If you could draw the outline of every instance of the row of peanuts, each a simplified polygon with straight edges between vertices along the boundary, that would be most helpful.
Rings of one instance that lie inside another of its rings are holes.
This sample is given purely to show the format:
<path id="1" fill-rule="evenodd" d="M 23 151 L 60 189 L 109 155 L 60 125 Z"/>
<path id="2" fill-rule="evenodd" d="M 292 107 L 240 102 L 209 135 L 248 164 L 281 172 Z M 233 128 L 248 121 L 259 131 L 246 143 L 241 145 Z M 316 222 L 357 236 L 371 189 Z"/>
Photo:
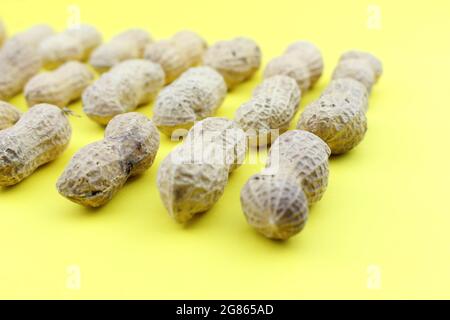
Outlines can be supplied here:
<path id="1" fill-rule="evenodd" d="M 99 207 L 109 202 L 131 176 L 139 175 L 151 167 L 158 151 L 160 140 L 158 129 L 169 136 L 188 131 L 183 141 L 162 162 L 158 170 L 157 183 L 162 201 L 168 212 L 177 222 L 186 223 L 198 213 L 208 211 L 223 194 L 230 173 L 242 164 L 250 145 L 271 145 L 265 169 L 248 180 L 241 192 L 241 206 L 249 224 L 270 239 L 287 239 L 301 231 L 307 220 L 310 206 L 322 198 L 328 183 L 328 159 L 331 154 L 342 154 L 354 148 L 363 138 L 367 129 L 368 95 L 382 73 L 382 63 L 372 54 L 360 51 L 348 51 L 342 55 L 334 71 L 331 82 L 318 99 L 307 106 L 302 114 L 295 130 L 287 131 L 298 109 L 302 94 L 313 87 L 323 73 L 323 58 L 317 47 L 306 41 L 298 41 L 290 45 L 282 55 L 271 60 L 265 68 L 263 81 L 254 91 L 250 100 L 239 107 L 234 120 L 212 117 L 230 89 L 252 77 L 261 65 L 261 51 L 253 40 L 241 37 L 226 41 L 220 41 L 209 47 L 199 35 L 190 31 L 177 32 L 171 39 L 154 42 L 146 30 L 134 29 L 125 31 L 102 45 L 101 34 L 92 26 L 80 25 L 57 34 L 47 25 L 35 26 L 6 40 L 3 24 L 0 20 L 0 83 L 0 100 L 6 100 L 23 91 L 30 108 L 25 114 L 6 102 L 0 102 L 0 186 L 12 186 L 33 173 L 38 167 L 55 159 L 66 149 L 72 135 L 66 105 L 81 97 L 84 111 L 89 118 L 106 126 L 104 139 L 85 146 L 75 154 L 55 184 L 61 195 L 84 206 Z M 153 120 L 132 110 L 156 98 Z M 97 81 L 83 61 L 88 61 L 101 75 Z M 52 70 L 38 74 L 42 66 Z"/>

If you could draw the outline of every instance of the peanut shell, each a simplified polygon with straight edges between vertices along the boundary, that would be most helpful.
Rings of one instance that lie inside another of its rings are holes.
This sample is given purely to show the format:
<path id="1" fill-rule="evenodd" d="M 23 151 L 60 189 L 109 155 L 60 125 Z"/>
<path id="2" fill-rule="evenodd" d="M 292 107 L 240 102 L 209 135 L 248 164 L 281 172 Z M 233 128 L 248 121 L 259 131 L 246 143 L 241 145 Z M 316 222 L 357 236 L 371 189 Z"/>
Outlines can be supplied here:
<path id="1" fill-rule="evenodd" d="M 0 130 L 2 130 L 13 126 L 20 118 L 22 114 L 22 112 L 12 105 L 8 103 L 1 101 L 0 102 Z"/>

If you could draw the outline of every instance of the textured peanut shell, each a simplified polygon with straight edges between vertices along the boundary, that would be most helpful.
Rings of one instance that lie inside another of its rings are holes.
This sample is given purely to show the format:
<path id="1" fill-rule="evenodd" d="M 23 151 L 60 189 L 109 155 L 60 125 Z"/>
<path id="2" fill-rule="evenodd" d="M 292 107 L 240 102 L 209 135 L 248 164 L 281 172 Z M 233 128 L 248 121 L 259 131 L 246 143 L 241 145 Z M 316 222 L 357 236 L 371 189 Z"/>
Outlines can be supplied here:
<path id="1" fill-rule="evenodd" d="M 383 73 L 383 69 L 381 61 L 376 57 L 372 54 L 368 52 L 354 50 L 350 50 L 341 55 L 340 60 L 340 62 L 345 60 L 352 59 L 360 59 L 365 60 L 369 62 L 375 74 L 376 79 L 375 82 L 377 81 L 382 74 Z"/>
<path id="2" fill-rule="evenodd" d="M 71 129 L 70 124 L 62 110 L 56 106 L 45 104 L 41 104 L 32 108 L 27 112 L 23 114 L 19 121 L 13 126 L 7 129 L 0 131 L 0 186 L 10 186 L 18 183 L 33 173 L 38 167 L 55 159 L 65 150 L 69 143 L 71 135 Z"/>
<path id="3" fill-rule="evenodd" d="M 172 82 L 188 69 L 201 63 L 203 54 L 207 46 L 205 40 L 203 39 L 197 34 L 191 31 L 182 31 L 175 34 L 171 39 L 163 40 L 147 45 L 144 55 L 145 59 L 152 61 L 161 65 L 165 73 L 165 83 L 168 84 Z"/>
<path id="4" fill-rule="evenodd" d="M 163 161 L 158 171 L 158 187 L 162 201 L 171 216 L 179 223 L 184 223 L 190 220 L 197 214 L 209 210 L 217 201 L 223 193 L 228 180 L 229 173 L 237 167 L 245 155 L 246 148 L 245 139 L 245 134 L 233 121 L 222 118 L 208 118 L 197 123 L 191 130 L 183 144 L 175 148 Z"/>
<path id="5" fill-rule="evenodd" d="M 140 29 L 130 29 L 115 36 L 107 43 L 101 45 L 93 51 L 90 57 L 89 62 L 98 72 L 104 72 L 108 70 L 112 67 L 123 61 L 131 59 L 138 59 L 143 58 L 145 47 L 153 41 L 150 35 L 147 31 Z"/>
<path id="6" fill-rule="evenodd" d="M 151 167 L 159 147 L 159 134 L 151 120 L 138 113 L 131 112 L 126 114 L 116 116 L 107 126 L 104 139 L 88 145 L 79 150 L 73 157 L 58 180 L 56 186 L 60 194 L 74 202 L 89 207 L 98 207 L 107 203 L 123 186 L 129 177 L 141 174 Z"/>
<path id="7" fill-rule="evenodd" d="M 346 59 L 339 62 L 333 73 L 332 78 L 333 79 L 351 78 L 360 82 L 365 86 L 368 92 L 370 92 L 372 87 L 376 81 L 376 77 L 371 65 L 369 61 L 364 59 L 356 59 Z"/>
<path id="8" fill-rule="evenodd" d="M 13 126 L 20 118 L 22 114 L 22 112 L 12 105 L 8 103 L 1 101 L 0 102 L 0 130 L 2 130 Z"/>
<path id="9" fill-rule="evenodd" d="M 2 46 L 5 41 L 7 37 L 6 29 L 2 20 L 0 20 L 0 47 L 2 47 Z"/>
<path id="10" fill-rule="evenodd" d="M 96 47 L 100 45 L 102 41 L 102 37 L 95 27 L 82 24 L 68 29 L 61 33 L 51 36 L 40 44 L 39 48 L 39 52 L 42 58 L 44 67 L 49 69 L 53 69 L 68 61 L 86 61 L 89 57 L 91 53 Z"/>
<path id="11" fill-rule="evenodd" d="M 274 76 L 263 81 L 254 91 L 252 99 L 240 106 L 236 112 L 235 120 L 247 134 L 249 141 L 260 145 L 269 144 L 281 133 L 287 130 L 291 121 L 295 114 L 299 105 L 301 93 L 295 80 L 286 76 Z M 278 132 L 273 131 L 278 129 Z"/>
<path id="12" fill-rule="evenodd" d="M 7 100 L 11 98 L 22 91 L 25 85 L 29 79 L 39 72 L 41 65 L 41 60 L 37 48 L 42 41 L 53 34 L 53 30 L 48 25 L 37 25 L 29 29 L 16 35 L 8 40 L 4 45 L 0 51 L 0 100 Z"/>
<path id="13" fill-rule="evenodd" d="M 261 51 L 257 43 L 251 39 L 242 37 L 238 37 L 228 41 L 219 41 L 209 48 L 205 53 L 203 59 L 204 64 L 215 69 L 222 74 L 229 89 L 230 89 L 252 77 L 253 74 L 259 69 L 261 62 Z"/>
<path id="14" fill-rule="evenodd" d="M 94 77 L 93 75 L 87 66 L 77 61 L 71 61 L 64 64 L 54 71 L 41 73 L 35 76 L 29 81 L 25 87 L 24 92 L 27 102 L 30 107 L 40 103 L 48 103 L 58 106 L 62 108 L 67 106 L 72 101 L 79 99 L 84 90 L 92 81 Z"/>
<path id="15" fill-rule="evenodd" d="M 369 95 L 367 90 L 365 86 L 360 82 L 356 80 L 349 78 L 343 78 L 341 79 L 332 80 L 322 93 L 321 96 L 325 96 L 331 94 L 336 97 L 340 97 L 344 100 L 349 99 L 360 105 L 362 109 L 366 112 L 368 108 L 368 101 Z"/>
<path id="16" fill-rule="evenodd" d="M 327 143 L 331 150 L 332 154 L 342 154 L 352 149 L 362 141 L 367 130 L 367 121 L 364 109 L 359 99 L 343 98 L 341 95 L 330 92 L 307 106 L 302 114 L 297 126 L 297 128 L 311 132 L 318 136 Z"/>
<path id="17" fill-rule="evenodd" d="M 267 65 L 264 72 L 264 78 L 269 78 L 278 75 L 282 75 L 290 77 L 294 79 L 302 92 L 305 92 L 311 88 L 312 84 L 311 80 L 312 78 L 311 73 L 307 65 L 304 60 L 298 58 L 298 55 L 293 53 L 287 53 L 283 55 L 275 58 L 270 61 Z"/>
<path id="18" fill-rule="evenodd" d="M 308 217 L 308 206 L 320 199 L 327 186 L 328 180 L 328 159 L 330 151 L 326 144 L 318 137 L 308 132 L 297 130 L 284 133 L 277 139 L 270 150 L 269 157 L 266 168 L 260 173 L 253 175 L 247 182 L 241 192 L 241 206 L 249 224 L 265 236 L 272 239 L 285 240 L 300 232 L 304 227 Z"/>
<path id="19" fill-rule="evenodd" d="M 311 88 L 316 83 L 321 76 L 323 72 L 324 65 L 322 55 L 319 49 L 315 45 L 310 42 L 306 41 L 297 41 L 288 46 L 289 47 L 285 50 L 285 54 L 293 54 L 295 55 L 306 64 L 310 72 L 310 76 Z"/>
<path id="20" fill-rule="evenodd" d="M 164 72 L 159 65 L 143 59 L 134 59 L 125 61 L 112 68 L 109 72 L 105 73 L 96 81 L 83 92 L 82 99 L 84 112 L 93 120 L 101 124 L 106 124 L 116 115 L 132 111 L 141 105 L 151 102 L 164 84 Z"/>
<path id="21" fill-rule="evenodd" d="M 196 67 L 190 69 L 184 73 L 174 82 L 162 90 L 157 98 L 154 110 L 153 120 L 156 126 L 164 133 L 170 136 L 175 129 L 188 129 L 197 121 L 213 115 L 216 110 L 222 103 L 226 95 L 227 91 L 226 85 L 222 76 L 212 68 L 208 67 Z"/>

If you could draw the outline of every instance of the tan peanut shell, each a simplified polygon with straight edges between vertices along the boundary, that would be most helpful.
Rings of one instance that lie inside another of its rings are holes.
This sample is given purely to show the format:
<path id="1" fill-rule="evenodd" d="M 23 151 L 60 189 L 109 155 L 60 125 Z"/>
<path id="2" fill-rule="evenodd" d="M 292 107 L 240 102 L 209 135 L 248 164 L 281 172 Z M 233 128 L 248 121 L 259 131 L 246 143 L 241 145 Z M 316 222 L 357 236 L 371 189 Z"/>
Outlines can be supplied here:
<path id="1" fill-rule="evenodd" d="M 216 110 L 222 103 L 226 95 L 227 91 L 226 85 L 222 76 L 212 68 L 203 66 L 189 69 L 170 85 L 163 89 L 157 98 L 154 110 L 153 120 L 156 126 L 164 133 L 170 136 L 175 129 L 188 129 L 197 121 L 213 115 Z"/>
<path id="2" fill-rule="evenodd" d="M 196 214 L 209 210 L 218 200 L 223 193 L 228 180 L 229 173 L 241 164 L 246 152 L 246 146 L 245 133 L 233 121 L 223 118 L 208 118 L 198 122 L 193 126 L 184 142 L 173 150 L 163 161 L 158 171 L 157 183 L 162 201 L 171 216 L 179 223 L 185 223 L 192 219 Z"/>
<path id="3" fill-rule="evenodd" d="M 299 130 L 293 130 L 285 133 L 277 139 L 270 150 L 267 166 L 262 172 L 254 175 L 248 180 L 241 192 L 241 206 L 248 222 L 251 226 L 268 238 L 280 240 L 285 240 L 300 232 L 304 227 L 308 217 L 309 206 L 321 198 L 328 184 L 328 158 L 330 154 L 330 149 L 320 138 L 308 132 Z"/>
<path id="4" fill-rule="evenodd" d="M 285 49 L 285 54 L 292 54 L 297 55 L 300 60 L 304 61 L 310 73 L 310 77 L 311 87 L 318 81 L 321 76 L 323 72 L 324 65 L 322 55 L 319 49 L 315 45 L 310 42 L 306 41 L 297 41 L 288 46 L 286 50 Z"/>
<path id="5" fill-rule="evenodd" d="M 246 133 L 252 145 L 255 143 L 261 145 L 269 144 L 281 133 L 287 130 L 292 119 L 297 111 L 300 101 L 301 93 L 294 79 L 286 76 L 281 75 L 268 78 L 261 83 L 254 91 L 252 99 L 240 106 L 236 112 L 235 120 Z"/>
<path id="6" fill-rule="evenodd" d="M 366 60 L 360 59 L 346 59 L 339 62 L 333 73 L 332 78 L 333 79 L 351 78 L 360 82 L 364 85 L 369 93 L 376 81 L 376 77 L 372 67 L 370 63 Z"/>
<path id="7" fill-rule="evenodd" d="M 140 29 L 130 29 L 115 36 L 107 43 L 101 45 L 93 51 L 90 57 L 89 62 L 98 72 L 104 72 L 121 62 L 126 60 L 143 58 L 145 47 L 153 41 L 150 35 L 147 31 Z"/>
<path id="8" fill-rule="evenodd" d="M 204 64 L 217 70 L 224 78 L 229 90 L 252 77 L 255 72 L 259 69 L 261 62 L 261 51 L 257 43 L 251 39 L 242 37 L 238 37 L 231 40 L 217 42 L 206 51 L 203 58 Z"/>
<path id="9" fill-rule="evenodd" d="M 0 102 L 0 130 L 2 130 L 13 126 L 20 118 L 22 114 L 22 112 L 12 105 L 8 103 L 1 101 Z"/>
<path id="10" fill-rule="evenodd" d="M 165 83 L 167 84 L 172 82 L 188 69 L 201 63 L 203 54 L 207 46 L 205 40 L 203 39 L 197 34 L 191 31 L 180 31 L 171 38 L 166 40 L 162 40 L 154 43 L 148 44 L 145 50 L 144 57 L 153 62 L 160 64 L 165 73 Z"/>
<path id="11" fill-rule="evenodd" d="M 90 207 L 98 207 L 107 203 L 123 186 L 129 177 L 141 174 L 151 167 L 159 147 L 159 134 L 151 120 L 139 113 L 131 112 L 113 118 L 106 128 L 104 139 L 90 144 L 79 150 L 73 157 L 58 180 L 56 185 L 59 193 L 73 202 Z"/>
<path id="12" fill-rule="evenodd" d="M 340 62 L 345 60 L 352 59 L 357 59 L 364 60 L 368 61 L 371 66 L 376 78 L 375 82 L 377 81 L 382 74 L 383 70 L 382 64 L 380 60 L 372 54 L 368 52 L 361 51 L 355 50 L 350 50 L 341 55 L 340 60 Z"/>
<path id="13" fill-rule="evenodd" d="M 305 41 L 298 41 L 288 46 L 284 53 L 284 54 L 271 60 L 267 65 L 264 72 L 264 78 L 268 78 L 277 75 L 284 75 L 293 78 L 297 83 L 302 92 L 305 92 L 314 86 L 322 74 L 323 70 L 323 60 L 320 52 L 316 46 L 309 42 Z"/>
<path id="14" fill-rule="evenodd" d="M 7 37 L 6 29 L 2 20 L 0 20 L 0 47 L 2 47 L 2 46 L 5 41 Z"/>
<path id="15" fill-rule="evenodd" d="M 367 107 L 367 93 L 364 93 L 361 84 L 355 82 L 347 82 L 348 87 L 353 85 L 357 94 L 352 94 L 351 90 L 343 91 L 334 81 L 344 81 L 344 79 L 341 79 L 332 81 L 329 87 L 320 98 L 307 106 L 302 114 L 296 128 L 311 132 L 318 136 L 327 143 L 331 150 L 332 154 L 340 154 L 349 151 L 361 142 L 367 130 L 367 120 L 365 114 Z"/>
<path id="16" fill-rule="evenodd" d="M 41 43 L 39 48 L 39 52 L 42 57 L 44 68 L 53 69 L 68 61 L 86 61 L 89 57 L 91 53 L 96 47 L 100 45 L 102 41 L 102 37 L 95 27 L 88 25 L 82 24 L 70 28 L 61 33 L 52 36 Z"/>
<path id="17" fill-rule="evenodd" d="M 84 112 L 93 120 L 101 124 L 107 124 L 114 116 L 135 110 L 140 105 L 145 104 L 152 100 L 164 85 L 164 72 L 159 65 L 143 59 L 133 59 L 122 62 L 103 75 L 83 92 L 82 99 Z"/>
<path id="18" fill-rule="evenodd" d="M 48 103 L 58 106 L 62 108 L 67 106 L 72 101 L 79 99 L 84 90 L 92 81 L 94 77 L 93 75 L 87 66 L 77 61 L 71 61 L 64 64 L 54 71 L 41 73 L 35 76 L 29 81 L 25 87 L 24 92 L 27 102 L 30 107 L 40 103 Z"/>
<path id="19" fill-rule="evenodd" d="M 48 25 L 37 25 L 8 39 L 0 51 L 0 100 L 7 100 L 11 98 L 22 91 L 24 86 L 31 77 L 38 73 L 41 67 L 41 60 L 37 48 L 42 41 L 53 34 L 53 30 Z"/>
<path id="20" fill-rule="evenodd" d="M 47 104 L 41 104 L 35 106 L 25 113 L 15 125 L 7 129 L 0 131 L 0 186 L 10 186 L 18 183 L 33 173 L 38 167 L 55 159 L 65 150 L 69 143 L 71 136 L 71 126 L 63 111 L 56 106 Z"/>

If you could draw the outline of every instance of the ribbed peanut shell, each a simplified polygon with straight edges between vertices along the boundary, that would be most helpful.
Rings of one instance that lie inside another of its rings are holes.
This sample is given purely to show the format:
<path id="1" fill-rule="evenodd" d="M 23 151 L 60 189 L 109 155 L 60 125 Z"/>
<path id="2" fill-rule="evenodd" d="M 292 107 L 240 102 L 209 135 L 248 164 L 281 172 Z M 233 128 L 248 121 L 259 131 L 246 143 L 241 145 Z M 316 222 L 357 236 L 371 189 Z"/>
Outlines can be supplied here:
<path id="1" fill-rule="evenodd" d="M 339 62 L 350 59 L 360 59 L 365 60 L 369 62 L 375 74 L 376 79 L 375 83 L 376 82 L 383 72 L 382 62 L 376 57 L 372 54 L 368 52 L 354 50 L 350 50 L 341 55 Z"/>
<path id="2" fill-rule="evenodd" d="M 368 92 L 370 92 L 373 85 L 375 84 L 376 80 L 375 72 L 374 72 L 370 63 L 368 60 L 360 59 L 346 59 L 339 62 L 333 73 L 332 78 L 333 79 L 351 78 L 360 82 L 365 86 Z"/>
<path id="3" fill-rule="evenodd" d="M 285 50 L 285 54 L 292 54 L 297 55 L 300 60 L 304 61 L 308 68 L 310 72 L 311 78 L 311 88 L 316 83 L 321 76 L 323 71 L 324 65 L 322 55 L 319 49 L 315 45 L 310 42 L 306 41 L 297 41 L 288 46 L 289 47 Z"/>
<path id="4" fill-rule="evenodd" d="M 165 83 L 168 84 L 172 82 L 188 69 L 201 63 L 202 56 L 207 46 L 205 41 L 197 34 L 191 31 L 183 31 L 176 33 L 171 39 L 163 40 L 147 45 L 145 50 L 144 57 L 153 62 L 160 64 L 166 74 Z"/>
<path id="5" fill-rule="evenodd" d="M 311 88 L 312 84 L 312 76 L 307 64 L 304 60 L 300 59 L 296 53 L 291 53 L 291 52 L 275 58 L 270 61 L 266 66 L 264 73 L 264 78 L 269 78 L 278 75 L 282 75 L 290 77 L 294 79 L 302 92 L 305 92 Z"/>
<path id="6" fill-rule="evenodd" d="M 159 147 L 159 134 L 151 120 L 141 114 L 133 112 L 116 116 L 107 126 L 104 139 L 86 146 L 79 150 L 73 157 L 58 180 L 56 185 L 59 193 L 73 202 L 90 207 L 98 207 L 107 203 L 123 186 L 129 177 L 143 173 L 152 165 Z"/>
<path id="7" fill-rule="evenodd" d="M 5 41 L 7 37 L 6 29 L 2 20 L 0 20 L 0 47 L 2 47 L 2 46 Z"/>
<path id="8" fill-rule="evenodd" d="M 368 108 L 368 101 L 369 95 L 367 90 L 365 86 L 360 82 L 356 80 L 349 78 L 338 79 L 332 80 L 322 93 L 321 95 L 324 96 L 331 94 L 336 97 L 340 97 L 345 100 L 345 99 L 349 99 L 360 105 L 362 109 L 366 112 Z"/>
<path id="9" fill-rule="evenodd" d="M 174 82 L 162 90 L 155 103 L 153 120 L 156 126 L 164 133 L 170 136 L 174 130 L 181 129 L 189 129 L 194 123 L 194 122 L 213 115 L 218 107 L 222 104 L 227 92 L 226 85 L 222 76 L 211 67 L 194 67 L 184 73 Z"/>
<path id="10" fill-rule="evenodd" d="M 327 144 L 317 136 L 312 133 L 301 130 L 292 130 L 283 134 L 275 141 L 270 150 L 266 168 L 275 173 L 279 173 L 284 171 L 297 179 L 303 190 L 308 200 L 309 206 L 320 200 L 327 188 L 329 171 L 328 166 L 328 161 L 331 151 Z"/>
<path id="11" fill-rule="evenodd" d="M 221 118 L 209 118 L 197 123 L 191 130 L 183 144 L 175 148 L 163 161 L 158 171 L 158 187 L 162 201 L 171 216 L 179 223 L 185 223 L 198 213 L 207 211 L 215 204 L 222 194 L 227 183 L 229 172 L 239 165 L 238 161 L 245 155 L 245 133 L 232 121 Z"/>
<path id="12" fill-rule="evenodd" d="M 91 53 L 96 47 L 100 45 L 102 41 L 102 37 L 95 27 L 83 24 L 68 29 L 63 32 L 50 37 L 41 43 L 39 47 L 39 52 L 42 58 L 44 67 L 49 69 L 53 69 L 68 61 L 86 61 L 89 57 Z"/>
<path id="13" fill-rule="evenodd" d="M 247 182 L 241 192 L 241 206 L 249 224 L 265 236 L 272 239 L 285 240 L 302 231 L 308 216 L 308 206 L 317 201 L 321 198 L 327 186 L 328 180 L 328 159 L 330 151 L 327 145 L 318 137 L 308 132 L 299 130 L 293 130 L 283 134 L 275 141 L 269 153 L 269 158 L 265 169 L 260 173 L 253 175 Z"/>
<path id="14" fill-rule="evenodd" d="M 37 25 L 29 29 L 16 35 L 8 40 L 4 45 L 0 51 L 0 100 L 7 100 L 11 98 L 22 91 L 25 85 L 29 79 L 39 72 L 41 65 L 41 60 L 37 48 L 42 41 L 53 34 L 53 30 L 48 25 Z"/>
<path id="15" fill-rule="evenodd" d="M 327 143 L 331 150 L 332 154 L 342 154 L 352 149 L 362 141 L 367 130 L 367 121 L 364 110 L 359 101 L 348 98 L 343 100 L 341 96 L 328 93 L 306 107 L 297 125 L 297 128 L 311 132 L 318 136 Z"/>
<path id="16" fill-rule="evenodd" d="M 115 36 L 107 43 L 101 45 L 93 51 L 88 62 L 99 72 L 104 72 L 108 70 L 112 67 L 123 61 L 131 59 L 138 59 L 143 58 L 145 47 L 149 44 L 153 42 L 153 40 L 147 31 L 140 29 L 130 29 Z"/>
<path id="17" fill-rule="evenodd" d="M 22 114 L 22 112 L 12 105 L 8 103 L 1 101 L 0 102 L 0 130 L 4 130 L 5 129 L 13 126 L 20 118 Z"/>
<path id="18" fill-rule="evenodd" d="M 56 106 L 45 104 L 41 104 L 32 108 L 27 112 L 23 114 L 19 121 L 13 126 L 7 129 L 0 131 L 0 186 L 10 186 L 18 183 L 33 173 L 38 167 L 55 159 L 65 150 L 69 143 L 71 136 L 71 129 L 70 124 L 63 111 Z"/>
<path id="19" fill-rule="evenodd" d="M 41 103 L 48 103 L 58 106 L 62 108 L 67 106 L 72 101 L 79 99 L 84 90 L 92 81 L 94 77 L 93 75 L 87 66 L 77 61 L 72 61 L 64 64 L 54 71 L 41 73 L 35 76 L 29 81 L 25 87 L 24 92 L 29 107 Z"/>
<path id="20" fill-rule="evenodd" d="M 242 37 L 238 37 L 228 41 L 219 41 L 209 48 L 205 53 L 203 59 L 204 64 L 217 70 L 224 78 L 228 88 L 230 89 L 252 77 L 255 72 L 259 69 L 261 62 L 261 51 L 257 43 L 251 39 Z"/>
<path id="21" fill-rule="evenodd" d="M 164 83 L 164 72 L 159 65 L 143 59 L 134 59 L 122 62 L 103 75 L 83 92 L 82 99 L 84 112 L 93 120 L 101 124 L 107 124 L 114 116 L 135 110 L 140 105 L 145 104 L 153 100 L 156 95 L 162 87 Z"/>
<path id="22" fill-rule="evenodd" d="M 270 144 L 279 134 L 287 130 L 289 125 L 297 110 L 300 100 L 301 93 L 294 79 L 286 76 L 274 76 L 263 81 L 254 91 L 252 99 L 240 106 L 236 112 L 235 120 L 246 133 L 251 143 L 256 143 L 260 145 Z"/>

